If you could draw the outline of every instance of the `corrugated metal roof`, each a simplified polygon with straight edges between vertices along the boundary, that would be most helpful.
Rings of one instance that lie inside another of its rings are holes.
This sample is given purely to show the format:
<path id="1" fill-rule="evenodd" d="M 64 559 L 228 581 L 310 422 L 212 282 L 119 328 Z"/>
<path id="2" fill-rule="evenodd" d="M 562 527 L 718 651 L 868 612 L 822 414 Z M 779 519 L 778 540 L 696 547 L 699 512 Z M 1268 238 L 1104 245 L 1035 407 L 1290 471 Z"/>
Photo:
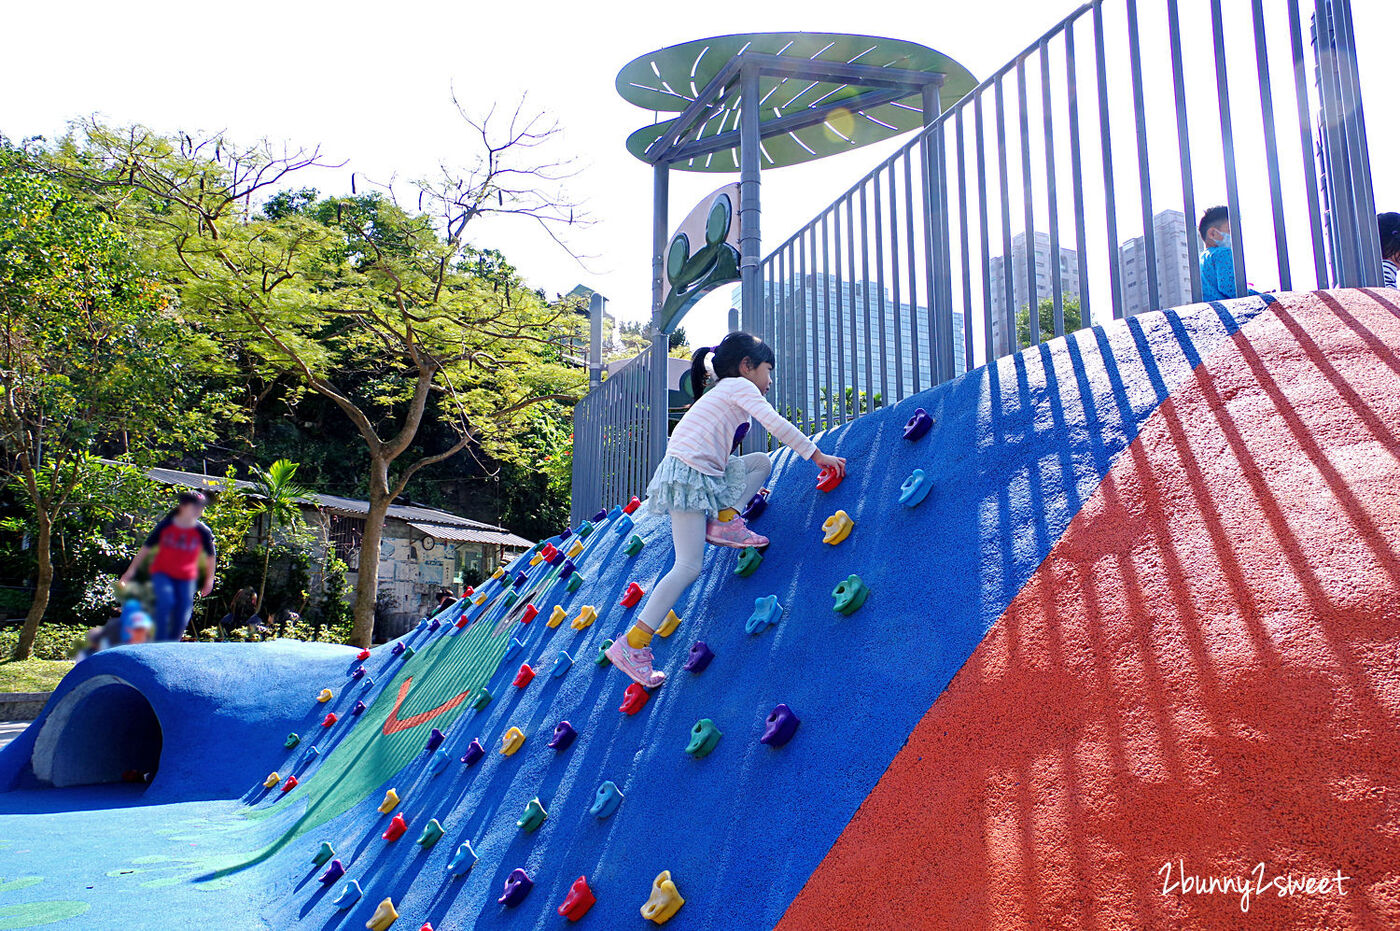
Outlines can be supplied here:
<path id="1" fill-rule="evenodd" d="M 527 549 L 535 544 L 526 540 L 507 531 L 437 525 L 425 522 L 409 521 L 411 526 L 436 539 L 458 542 L 480 543 Z"/>

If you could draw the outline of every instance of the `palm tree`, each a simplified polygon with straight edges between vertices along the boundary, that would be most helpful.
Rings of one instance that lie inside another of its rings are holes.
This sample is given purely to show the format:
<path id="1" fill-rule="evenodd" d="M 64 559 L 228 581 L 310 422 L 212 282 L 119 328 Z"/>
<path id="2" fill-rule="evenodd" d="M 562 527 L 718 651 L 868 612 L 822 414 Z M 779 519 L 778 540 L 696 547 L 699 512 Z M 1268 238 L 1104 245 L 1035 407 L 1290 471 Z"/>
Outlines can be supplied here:
<path id="1" fill-rule="evenodd" d="M 264 599 L 271 552 L 273 548 L 273 529 L 292 524 L 300 518 L 298 504 L 311 498 L 309 490 L 293 481 L 299 464 L 286 459 L 278 459 L 266 470 L 253 466 L 252 493 L 260 514 L 267 517 L 267 535 L 264 547 L 264 559 L 257 603 L 259 610 L 266 611 Z"/>

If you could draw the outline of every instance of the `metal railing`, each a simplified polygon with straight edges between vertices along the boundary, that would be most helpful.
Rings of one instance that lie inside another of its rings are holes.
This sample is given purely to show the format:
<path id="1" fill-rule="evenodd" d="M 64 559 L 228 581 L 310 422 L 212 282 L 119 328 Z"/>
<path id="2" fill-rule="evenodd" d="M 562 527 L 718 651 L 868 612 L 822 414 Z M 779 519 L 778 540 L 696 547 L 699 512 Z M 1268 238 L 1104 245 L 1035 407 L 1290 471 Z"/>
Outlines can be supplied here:
<path id="1" fill-rule="evenodd" d="M 666 437 L 652 429 L 651 388 L 653 373 L 653 355 L 648 348 L 587 394 L 575 407 L 572 476 L 572 511 L 575 524 L 591 514 L 604 502 L 624 502 L 645 489 L 652 465 L 664 450 Z M 651 447 L 653 442 L 660 443 L 656 450 Z"/>

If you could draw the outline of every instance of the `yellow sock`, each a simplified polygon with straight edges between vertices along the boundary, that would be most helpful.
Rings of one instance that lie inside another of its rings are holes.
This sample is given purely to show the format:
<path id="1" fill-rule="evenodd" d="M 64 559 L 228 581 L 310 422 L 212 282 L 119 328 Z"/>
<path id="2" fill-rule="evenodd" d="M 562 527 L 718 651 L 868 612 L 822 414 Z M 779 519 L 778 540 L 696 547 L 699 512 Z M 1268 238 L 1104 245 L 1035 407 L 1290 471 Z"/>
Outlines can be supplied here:
<path id="1" fill-rule="evenodd" d="M 738 515 L 738 512 L 732 508 L 723 508 L 717 515 L 717 520 L 720 522 L 728 522 Z"/>
<path id="2" fill-rule="evenodd" d="M 652 639 L 654 632 L 639 623 L 630 628 L 627 633 L 627 640 L 629 645 L 637 650 L 648 646 Z"/>

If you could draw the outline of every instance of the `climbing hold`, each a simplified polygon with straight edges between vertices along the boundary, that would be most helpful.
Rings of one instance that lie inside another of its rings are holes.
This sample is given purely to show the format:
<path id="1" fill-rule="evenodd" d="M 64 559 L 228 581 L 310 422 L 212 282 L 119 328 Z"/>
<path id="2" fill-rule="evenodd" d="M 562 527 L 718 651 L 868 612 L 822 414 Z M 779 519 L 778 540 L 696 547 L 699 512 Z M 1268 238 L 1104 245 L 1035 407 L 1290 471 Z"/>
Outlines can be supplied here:
<path id="1" fill-rule="evenodd" d="M 445 734 L 439 729 L 434 726 L 431 730 L 424 749 L 428 751 L 436 750 L 445 740 Z"/>
<path id="2" fill-rule="evenodd" d="M 523 687 L 529 684 L 535 676 L 533 668 L 527 663 L 521 665 L 512 683 L 516 687 Z"/>
<path id="3" fill-rule="evenodd" d="M 564 900 L 557 908 L 557 913 L 572 922 L 580 920 L 596 902 L 596 898 L 589 886 L 585 876 L 580 876 L 572 885 Z"/>
<path id="4" fill-rule="evenodd" d="M 469 585 L 464 588 L 463 593 L 463 598 L 468 598 L 475 594 L 475 590 L 474 587 Z"/>
<path id="5" fill-rule="evenodd" d="M 829 492 L 838 487 L 843 478 L 842 474 L 837 469 L 830 467 L 823 467 L 820 471 L 816 485 L 817 489 L 824 492 Z"/>
<path id="6" fill-rule="evenodd" d="M 336 882 L 344 876 L 346 872 L 345 868 L 341 860 L 337 859 L 332 859 L 324 872 L 318 879 L 321 884 L 330 885 Z"/>
<path id="7" fill-rule="evenodd" d="M 357 660 L 362 662 L 367 659 L 371 656 L 370 650 L 366 649 L 362 649 L 357 655 Z"/>
<path id="8" fill-rule="evenodd" d="M 524 814 L 517 822 L 517 827 L 527 833 L 531 833 L 538 829 L 547 818 L 547 813 L 537 796 L 527 804 Z"/>
<path id="9" fill-rule="evenodd" d="M 558 535 L 561 542 L 567 539 L 573 535 L 573 530 L 566 526 Z"/>
<path id="10" fill-rule="evenodd" d="M 834 545 L 846 540 L 854 526 L 854 522 L 844 510 L 838 510 L 821 525 L 824 532 L 823 543 Z"/>
<path id="11" fill-rule="evenodd" d="M 297 746 L 300 741 L 299 735 L 293 732 L 289 734 L 284 743 L 284 748 L 291 749 Z"/>
<path id="12" fill-rule="evenodd" d="M 544 561 L 552 565 L 558 561 L 559 551 L 552 543 L 546 543 L 541 549 L 539 554 Z"/>
<path id="13" fill-rule="evenodd" d="M 539 609 L 533 604 L 527 604 L 520 620 L 521 624 L 528 624 L 538 615 Z"/>
<path id="14" fill-rule="evenodd" d="M 607 509 L 600 509 L 592 518 L 592 522 L 597 523 L 606 519 L 610 516 Z"/>
<path id="15" fill-rule="evenodd" d="M 551 668 L 551 677 L 557 678 L 563 676 L 572 665 L 573 659 L 566 651 L 560 651 L 556 659 Z"/>
<path id="16" fill-rule="evenodd" d="M 578 590 L 585 580 L 583 574 L 576 572 L 571 575 L 566 584 L 566 592 L 574 592 Z"/>
<path id="17" fill-rule="evenodd" d="M 358 882 L 354 881 L 348 881 L 341 889 L 333 901 L 333 905 L 338 909 L 346 909 L 360 899 L 362 892 Z"/>
<path id="18" fill-rule="evenodd" d="M 386 898 L 379 903 L 370 919 L 365 926 L 368 931 L 386 931 L 399 917 L 391 898 Z"/>
<path id="19" fill-rule="evenodd" d="M 505 573 L 504 567 L 500 567 L 498 566 L 492 573 L 490 577 L 492 579 L 499 579 L 503 577 Z"/>
<path id="20" fill-rule="evenodd" d="M 517 752 L 523 744 L 526 738 L 524 733 L 518 727 L 512 726 L 503 734 L 501 751 L 502 755 L 510 756 Z"/>
<path id="21" fill-rule="evenodd" d="M 517 638 L 513 638 L 508 645 L 503 658 L 510 658 L 522 649 L 524 646 L 523 642 Z"/>
<path id="22" fill-rule="evenodd" d="M 441 628 L 441 621 L 435 617 L 429 623 L 427 627 L 428 632 L 434 632 Z"/>
<path id="23" fill-rule="evenodd" d="M 649 694 L 645 688 L 637 682 L 631 682 L 625 689 L 623 702 L 619 707 L 619 711 L 628 715 L 635 715 L 648 702 Z"/>
<path id="24" fill-rule="evenodd" d="M 560 567 L 559 576 L 560 579 L 569 579 L 576 571 L 576 566 L 572 558 L 564 560 Z"/>
<path id="25" fill-rule="evenodd" d="M 722 735 L 711 718 L 704 718 L 697 722 L 692 729 L 690 739 L 685 749 L 686 753 L 697 758 L 703 758 L 713 751 Z"/>
<path id="26" fill-rule="evenodd" d="M 517 573 L 514 579 L 513 587 L 517 589 L 524 587 L 524 586 L 528 580 L 528 576 L 523 570 Z"/>
<path id="27" fill-rule="evenodd" d="M 574 542 L 566 553 L 567 559 L 572 559 L 583 553 L 584 545 L 581 539 Z"/>
<path id="28" fill-rule="evenodd" d="M 360 716 L 366 709 L 365 702 L 357 700 L 351 710 L 352 716 Z"/>
<path id="29" fill-rule="evenodd" d="M 690 648 L 688 657 L 683 665 L 684 669 L 693 673 L 700 673 L 711 663 L 715 655 L 704 641 L 696 641 Z"/>
<path id="30" fill-rule="evenodd" d="M 442 772 L 442 771 L 450 761 L 450 758 L 446 751 L 439 749 L 431 757 L 427 767 L 429 775 L 436 775 Z"/>
<path id="31" fill-rule="evenodd" d="M 685 902 L 672 879 L 669 871 L 662 871 L 654 880 L 650 897 L 640 910 L 643 918 L 658 924 L 663 924 L 676 914 L 679 909 Z"/>
<path id="32" fill-rule="evenodd" d="M 597 609 L 590 605 L 586 605 L 582 607 L 579 615 L 571 623 L 571 628 L 575 630 L 581 630 L 585 629 L 593 624 L 597 617 Z"/>
<path id="33" fill-rule="evenodd" d="M 833 607 L 839 614 L 850 615 L 864 604 L 870 593 L 868 588 L 858 575 L 853 574 L 833 588 L 832 594 L 834 601 Z"/>
<path id="34" fill-rule="evenodd" d="M 321 752 L 319 748 L 313 745 L 314 746 L 309 747 L 307 752 L 309 757 L 312 759 L 320 758 Z"/>
<path id="35" fill-rule="evenodd" d="M 375 686 L 375 678 L 366 675 L 364 682 L 364 686 L 366 689 Z"/>
<path id="36" fill-rule="evenodd" d="M 478 692 L 472 700 L 471 705 L 474 709 L 479 711 L 484 709 L 492 699 L 491 693 L 483 687 Z"/>
<path id="37" fill-rule="evenodd" d="M 656 634 L 664 638 L 669 636 L 675 632 L 681 622 L 681 618 L 671 609 L 666 617 L 656 630 Z"/>
<path id="38" fill-rule="evenodd" d="M 505 882 L 503 893 L 498 899 L 498 903 L 511 907 L 519 905 L 533 888 L 533 881 L 527 872 L 521 868 L 517 868 L 510 873 Z"/>
<path id="39" fill-rule="evenodd" d="M 334 694 L 332 690 L 328 688 L 324 688 L 318 695 L 317 700 L 320 703 L 325 703 L 330 701 L 334 698 Z"/>
<path id="40" fill-rule="evenodd" d="M 783 610 L 775 595 L 756 598 L 754 610 L 746 622 L 745 629 L 750 634 L 757 634 L 778 622 L 781 617 Z"/>
<path id="41" fill-rule="evenodd" d="M 622 551 L 629 556 L 634 556 L 638 554 L 644 546 L 644 542 L 640 536 L 632 533 Z"/>
<path id="42" fill-rule="evenodd" d="M 416 625 L 416 629 L 420 630 L 425 629 L 428 623 L 428 619 L 425 615 L 424 617 L 420 618 Z"/>
<path id="43" fill-rule="evenodd" d="M 553 609 L 549 618 L 545 625 L 549 628 L 557 628 L 562 622 L 566 618 L 567 614 L 561 605 L 556 605 Z"/>
<path id="44" fill-rule="evenodd" d="M 913 508 L 923 501 L 931 489 L 932 483 L 928 481 L 924 471 L 920 469 L 915 469 L 901 486 L 899 500 L 900 504 L 906 507 Z"/>
<path id="45" fill-rule="evenodd" d="M 768 491 L 760 489 L 750 500 L 741 512 L 741 516 L 746 522 L 750 522 L 758 518 L 765 511 L 768 501 Z"/>
<path id="46" fill-rule="evenodd" d="M 386 793 L 383 801 L 377 809 L 379 813 L 386 814 L 393 810 L 399 804 L 400 798 L 394 788 L 390 788 Z"/>
<path id="47" fill-rule="evenodd" d="M 530 559 L 528 563 L 529 567 L 534 567 L 540 564 L 545 560 L 541 553 L 535 553 Z"/>
<path id="48" fill-rule="evenodd" d="M 391 648 L 391 655 L 397 656 L 403 653 L 405 649 L 405 644 L 401 641 L 397 641 Z"/>
<path id="49" fill-rule="evenodd" d="M 760 742 L 773 747 L 781 747 L 791 740 L 800 724 L 800 720 L 786 703 L 779 703 L 766 719 L 764 732 L 760 738 Z"/>
<path id="50" fill-rule="evenodd" d="M 436 844 L 444 834 L 444 829 L 437 819 L 431 819 L 423 830 L 416 842 L 420 846 L 426 849 L 430 848 Z"/>
<path id="51" fill-rule="evenodd" d="M 275 770 L 266 778 L 262 784 L 264 788 L 270 789 L 278 785 L 281 779 L 280 775 Z"/>
<path id="52" fill-rule="evenodd" d="M 506 593 L 502 599 L 503 606 L 508 607 L 512 606 L 518 598 L 517 591 L 511 590 Z"/>
<path id="53" fill-rule="evenodd" d="M 640 499 L 634 495 L 631 498 L 627 504 L 622 507 L 623 512 L 630 515 L 636 512 L 641 505 Z"/>
<path id="54" fill-rule="evenodd" d="M 903 433 L 905 439 L 913 441 L 922 438 L 929 431 L 933 424 L 933 418 L 922 408 L 917 408 L 905 427 Z"/>
<path id="55" fill-rule="evenodd" d="M 635 582 L 630 582 L 625 591 L 624 595 L 620 601 L 620 605 L 625 608 L 631 608 L 638 604 L 646 592 Z"/>
<path id="56" fill-rule="evenodd" d="M 477 860 L 477 856 L 469 842 L 463 842 L 459 846 L 448 864 L 448 871 L 453 876 L 466 874 L 472 868 Z"/>
<path id="57" fill-rule="evenodd" d="M 294 775 L 289 777 L 282 783 L 280 791 L 284 794 L 288 792 L 298 784 L 298 778 Z"/>
<path id="58" fill-rule="evenodd" d="M 634 525 L 633 519 L 628 514 L 621 514 L 612 528 L 615 534 L 621 535 L 627 533 Z"/>
<path id="59" fill-rule="evenodd" d="M 323 842 L 312 860 L 314 867 L 319 867 L 323 866 L 335 856 L 335 851 L 329 842 Z"/>
<path id="60" fill-rule="evenodd" d="M 407 827 L 407 822 L 402 812 L 395 814 L 382 837 L 385 841 L 394 842 L 401 838 L 406 831 Z"/>
<path id="61" fill-rule="evenodd" d="M 404 657 L 406 660 L 414 656 L 416 652 L 415 648 L 411 646 L 406 646 L 404 652 Z"/>
<path id="62" fill-rule="evenodd" d="M 363 667 L 357 667 L 351 674 L 351 681 L 357 681 L 365 676 L 366 672 Z"/>
<path id="63" fill-rule="evenodd" d="M 328 728 L 334 725 L 338 720 L 338 716 L 333 712 L 329 712 L 323 719 L 320 725 L 324 728 Z"/>
<path id="64" fill-rule="evenodd" d="M 602 783 L 596 791 L 594 803 L 590 806 L 589 813 L 600 819 L 605 819 L 615 812 L 624 798 L 623 794 L 614 782 L 609 780 Z"/>
<path id="65" fill-rule="evenodd" d="M 600 647 L 598 655 L 595 660 L 595 664 L 601 667 L 611 666 L 611 662 L 606 655 L 606 651 L 614 642 L 611 638 L 604 641 Z"/>
<path id="66" fill-rule="evenodd" d="M 742 549 L 740 553 L 734 574 L 743 577 L 747 577 L 753 574 L 763 561 L 762 555 L 757 548 L 750 546 Z"/>
<path id="67" fill-rule="evenodd" d="M 578 536 L 582 539 L 590 535 L 594 528 L 593 523 L 588 521 L 584 521 L 577 530 Z"/>
<path id="68" fill-rule="evenodd" d="M 548 746 L 553 749 L 562 751 L 571 745 L 577 735 L 576 731 L 568 721 L 561 721 L 554 729 L 552 739 L 548 742 Z"/>
<path id="69" fill-rule="evenodd" d="M 473 604 L 479 606 L 484 605 L 487 600 L 487 594 L 484 592 L 477 595 L 473 600 Z"/>
<path id="70" fill-rule="evenodd" d="M 473 738 L 460 760 L 465 765 L 470 766 L 474 765 L 481 760 L 485 754 L 485 750 L 483 746 L 477 738 Z"/>

